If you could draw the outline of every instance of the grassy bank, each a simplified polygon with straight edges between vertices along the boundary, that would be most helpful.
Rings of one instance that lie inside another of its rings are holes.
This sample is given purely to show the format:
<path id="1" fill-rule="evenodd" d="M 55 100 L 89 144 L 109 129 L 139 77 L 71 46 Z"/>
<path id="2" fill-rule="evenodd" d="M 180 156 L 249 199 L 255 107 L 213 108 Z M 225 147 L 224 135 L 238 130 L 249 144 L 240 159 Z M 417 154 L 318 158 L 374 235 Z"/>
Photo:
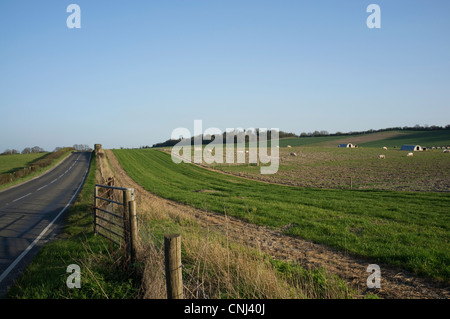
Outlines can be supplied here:
<path id="1" fill-rule="evenodd" d="M 253 223 L 279 228 L 284 227 L 287 233 L 386 263 L 399 266 L 439 280 L 448 282 L 450 278 L 450 252 L 448 248 L 450 238 L 448 208 L 450 204 L 450 195 L 443 193 L 416 193 L 385 191 L 325 190 L 274 185 L 243 179 L 237 177 L 220 174 L 188 164 L 173 164 L 169 154 L 154 150 L 115 150 L 114 152 L 120 163 L 131 177 L 146 189 L 160 196 L 199 208 L 228 214 Z"/>
<path id="2" fill-rule="evenodd" d="M 121 255 L 116 248 L 100 237 L 93 234 L 92 196 L 95 183 L 96 160 L 93 155 L 90 170 L 84 185 L 76 201 L 65 214 L 64 227 L 58 238 L 43 247 L 15 284 L 9 291 L 6 298 L 47 299 L 55 299 L 78 298 L 82 299 L 103 298 L 134 298 L 137 293 L 137 289 L 130 278 L 121 269 Z M 69 289 L 65 283 L 70 274 L 65 271 L 70 264 L 79 264 L 81 271 L 81 288 Z"/>

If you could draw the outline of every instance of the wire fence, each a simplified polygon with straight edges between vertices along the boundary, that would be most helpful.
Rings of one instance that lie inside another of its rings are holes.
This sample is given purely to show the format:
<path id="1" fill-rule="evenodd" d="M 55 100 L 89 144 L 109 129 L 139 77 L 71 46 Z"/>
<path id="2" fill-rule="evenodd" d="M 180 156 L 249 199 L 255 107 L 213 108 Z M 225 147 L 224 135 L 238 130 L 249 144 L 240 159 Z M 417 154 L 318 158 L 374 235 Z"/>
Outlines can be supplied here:
<path id="1" fill-rule="evenodd" d="M 164 253 L 164 242 L 150 231 L 145 221 L 138 215 L 137 218 L 138 222 L 139 236 L 140 240 L 145 244 L 149 244 L 153 245 L 155 252 L 155 256 L 154 257 L 159 259 L 160 263 L 159 271 L 163 274 L 165 273 L 165 265 L 161 257 Z M 184 263 L 181 263 L 183 278 L 183 289 L 185 298 L 190 299 L 210 299 L 209 295 L 206 292 L 202 283 L 199 282 L 192 274 L 192 273 Z"/>
<path id="2" fill-rule="evenodd" d="M 160 276 L 166 277 L 168 297 L 169 295 L 172 269 L 168 269 L 169 267 L 176 268 L 180 271 L 182 296 L 189 299 L 210 299 L 204 288 L 203 284 L 199 282 L 192 273 L 191 269 L 182 262 L 181 257 L 181 251 L 177 253 L 180 255 L 178 263 L 180 267 L 174 266 L 169 266 L 166 238 L 164 235 L 164 241 L 151 232 L 146 222 L 136 212 L 136 207 L 133 189 L 114 186 L 114 179 L 110 178 L 105 181 L 107 185 L 96 184 L 94 198 L 94 232 L 100 235 L 120 247 L 124 249 L 125 258 L 132 267 L 140 255 L 147 255 L 152 264 L 152 271 L 158 271 Z"/>

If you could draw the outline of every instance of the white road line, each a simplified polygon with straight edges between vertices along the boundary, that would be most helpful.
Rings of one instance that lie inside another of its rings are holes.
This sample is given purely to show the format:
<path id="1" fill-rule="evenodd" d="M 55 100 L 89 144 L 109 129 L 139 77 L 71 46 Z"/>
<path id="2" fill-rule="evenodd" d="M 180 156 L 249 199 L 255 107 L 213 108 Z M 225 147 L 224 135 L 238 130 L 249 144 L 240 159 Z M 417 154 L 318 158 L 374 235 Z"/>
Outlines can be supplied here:
<path id="1" fill-rule="evenodd" d="M 25 195 L 12 201 L 13 202 L 15 202 L 24 198 L 32 194 L 33 193 L 29 193 Z"/>
<path id="2" fill-rule="evenodd" d="M 39 191 L 44 188 L 48 186 L 48 184 L 45 185 L 37 189 L 37 191 Z"/>
<path id="3" fill-rule="evenodd" d="M 0 284 L 6 277 L 22 259 L 37 243 L 45 234 L 48 230 L 56 221 L 60 216 L 70 205 L 75 197 L 78 193 L 80 189 L 83 184 L 89 170 L 89 166 L 86 170 L 81 182 L 80 183 L 77 189 L 67 204 L 40 234 L 14 261 L 0 276 Z M 90 157 L 92 156 L 91 154 Z"/>
<path id="4" fill-rule="evenodd" d="M 51 182 L 49 183 L 51 184 L 57 181 L 57 179 L 55 179 Z"/>

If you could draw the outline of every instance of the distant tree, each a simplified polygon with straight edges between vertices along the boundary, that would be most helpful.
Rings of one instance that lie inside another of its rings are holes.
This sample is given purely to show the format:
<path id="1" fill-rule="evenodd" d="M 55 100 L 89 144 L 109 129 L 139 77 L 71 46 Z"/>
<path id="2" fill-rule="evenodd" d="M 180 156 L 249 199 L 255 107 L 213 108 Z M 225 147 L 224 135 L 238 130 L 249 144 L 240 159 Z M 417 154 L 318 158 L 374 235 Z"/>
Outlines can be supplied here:
<path id="1" fill-rule="evenodd" d="M 73 147 L 76 151 L 92 151 L 92 148 L 89 147 L 89 145 L 83 144 L 74 144 Z"/>
<path id="2" fill-rule="evenodd" d="M 41 153 L 46 151 L 42 148 L 38 146 L 35 146 L 31 148 L 31 152 L 34 153 Z"/>
<path id="3" fill-rule="evenodd" d="M 19 151 L 18 151 L 15 149 L 7 149 L 2 153 L 0 155 L 7 155 L 20 154 Z"/>
<path id="4" fill-rule="evenodd" d="M 10 149 L 6 149 L 3 153 L 0 154 L 3 155 L 10 155 L 11 154 L 11 150 Z"/>
<path id="5" fill-rule="evenodd" d="M 28 154 L 32 153 L 32 149 L 29 147 L 27 147 L 23 149 L 22 154 Z"/>
<path id="6" fill-rule="evenodd" d="M 293 137 L 297 137 L 298 136 L 294 133 L 290 132 L 279 131 L 279 138 Z M 271 139 L 271 130 L 269 130 L 268 133 L 268 139 Z"/>

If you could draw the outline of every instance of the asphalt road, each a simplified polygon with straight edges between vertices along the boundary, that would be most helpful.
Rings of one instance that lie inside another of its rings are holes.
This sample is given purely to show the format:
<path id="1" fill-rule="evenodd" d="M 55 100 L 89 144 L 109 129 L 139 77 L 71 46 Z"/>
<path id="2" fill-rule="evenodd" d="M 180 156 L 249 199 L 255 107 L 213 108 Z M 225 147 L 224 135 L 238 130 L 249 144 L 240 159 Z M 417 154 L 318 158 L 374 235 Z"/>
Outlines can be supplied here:
<path id="1" fill-rule="evenodd" d="M 0 297 L 4 296 L 8 288 L 25 268 L 40 248 L 54 236 L 61 222 L 61 217 L 67 209 L 75 200 L 83 184 L 88 171 L 91 158 L 91 152 L 75 152 L 52 170 L 35 179 L 10 189 L 0 192 Z"/>

